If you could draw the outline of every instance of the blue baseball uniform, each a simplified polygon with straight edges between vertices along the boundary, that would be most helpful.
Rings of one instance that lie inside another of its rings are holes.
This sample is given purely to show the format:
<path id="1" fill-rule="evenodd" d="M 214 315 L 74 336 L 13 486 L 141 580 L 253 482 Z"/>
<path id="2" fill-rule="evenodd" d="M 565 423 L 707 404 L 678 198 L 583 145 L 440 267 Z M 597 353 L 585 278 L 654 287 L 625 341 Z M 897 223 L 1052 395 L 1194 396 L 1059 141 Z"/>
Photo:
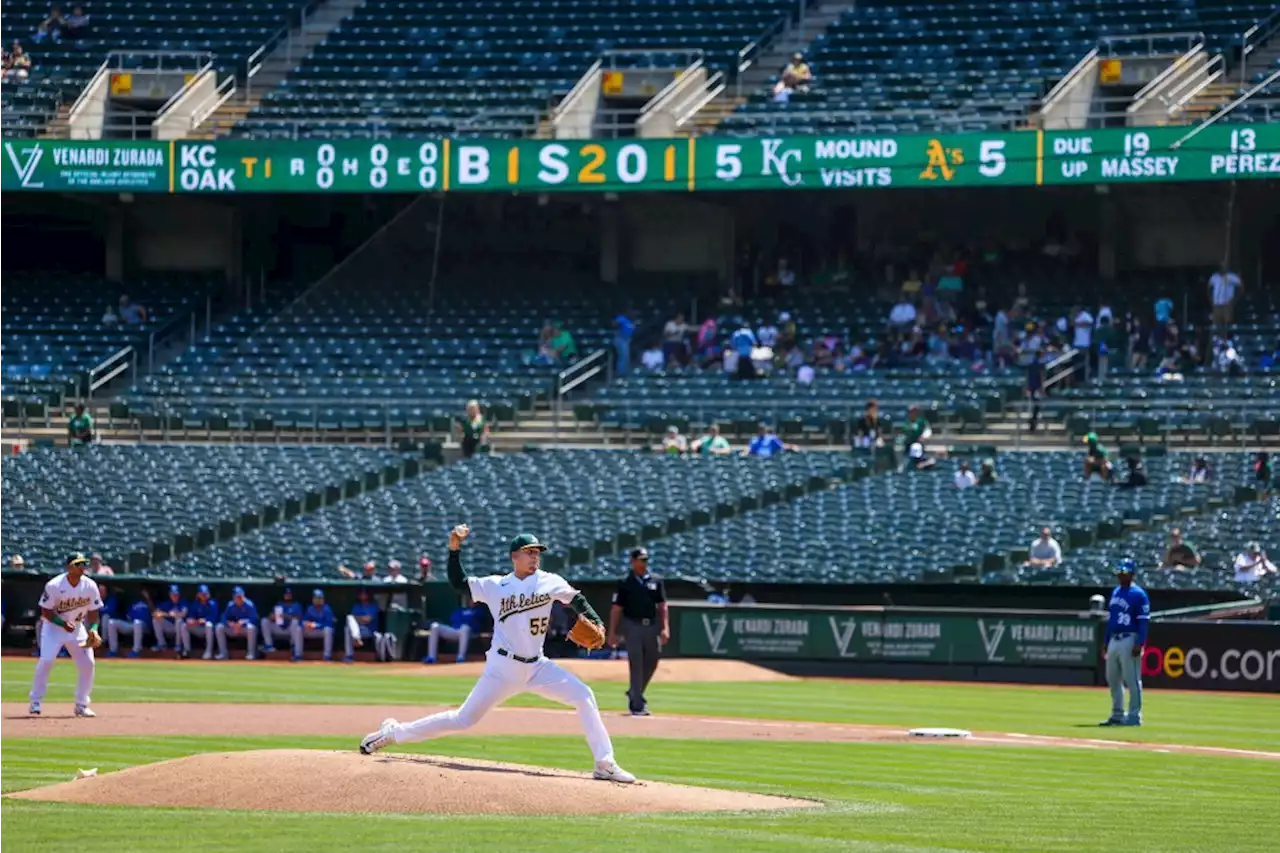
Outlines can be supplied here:
<path id="1" fill-rule="evenodd" d="M 251 600 L 242 597 L 242 603 L 237 603 L 234 599 L 226 606 L 215 629 L 219 652 L 217 657 L 222 661 L 228 658 L 227 640 L 228 634 L 245 636 L 247 641 L 247 660 L 256 660 L 257 640 L 259 618 L 256 608 Z"/>
<path id="2" fill-rule="evenodd" d="M 106 629 L 109 657 L 117 655 L 119 650 L 119 638 L 122 633 L 133 637 L 131 656 L 136 657 L 141 653 L 146 627 L 153 619 L 152 607 L 146 600 L 138 599 L 132 603 L 122 618 L 116 615 L 113 609 L 111 617 L 104 617 L 102 621 Z"/>
<path id="3" fill-rule="evenodd" d="M 274 652 L 276 639 L 287 638 L 295 657 L 301 657 L 300 621 L 302 617 L 302 606 L 295 600 L 281 599 L 274 608 L 279 611 L 280 619 L 278 625 L 274 611 L 263 616 L 260 621 L 264 652 Z"/>
<path id="4" fill-rule="evenodd" d="M 1119 585 L 1112 592 L 1108 607 L 1108 620 L 1104 636 L 1104 645 L 1107 651 L 1106 674 L 1112 701 L 1111 715 L 1108 719 L 1107 724 L 1141 725 L 1142 719 L 1141 651 L 1145 644 L 1149 625 L 1150 601 L 1146 591 L 1135 584 L 1127 586 Z M 1126 717 L 1124 709 L 1124 689 L 1129 690 L 1129 710 Z"/>
<path id="5" fill-rule="evenodd" d="M 155 637 L 155 645 L 152 651 L 163 651 L 166 647 L 166 639 L 172 638 L 175 650 L 181 653 L 185 649 L 182 627 L 190 605 L 179 596 L 175 601 L 172 595 L 157 604 L 151 621 Z"/>
<path id="6" fill-rule="evenodd" d="M 431 624 L 428 637 L 428 655 L 423 659 L 423 663 L 436 663 L 440 638 L 456 641 L 458 646 L 456 661 L 461 662 L 465 661 L 470 640 L 479 630 L 483 615 L 479 607 L 462 607 L 454 610 L 450 617 L 450 622 L 447 626 L 436 621 Z"/>
<path id="7" fill-rule="evenodd" d="M 361 645 L 367 639 L 373 639 L 378 660 L 387 660 L 386 635 L 378 630 L 381 611 L 376 603 L 370 600 L 366 602 L 357 601 L 352 607 L 344 631 L 345 662 L 353 661 L 355 645 Z"/>
<path id="8" fill-rule="evenodd" d="M 303 639 L 314 638 L 323 638 L 324 660 L 331 660 L 334 635 L 334 627 L 335 619 L 331 609 L 326 603 L 317 608 L 314 604 L 309 606 L 303 611 L 302 620 L 302 635 Z M 314 623 L 316 627 L 312 627 L 307 623 Z"/>
<path id="9" fill-rule="evenodd" d="M 209 598 L 202 602 L 198 595 L 196 600 L 192 602 L 188 610 L 184 628 L 185 632 L 184 642 L 188 651 L 193 650 L 192 635 L 203 635 L 205 640 L 205 650 L 202 657 L 207 660 L 213 658 L 213 654 L 216 626 L 219 621 L 219 606 L 215 599 Z"/>

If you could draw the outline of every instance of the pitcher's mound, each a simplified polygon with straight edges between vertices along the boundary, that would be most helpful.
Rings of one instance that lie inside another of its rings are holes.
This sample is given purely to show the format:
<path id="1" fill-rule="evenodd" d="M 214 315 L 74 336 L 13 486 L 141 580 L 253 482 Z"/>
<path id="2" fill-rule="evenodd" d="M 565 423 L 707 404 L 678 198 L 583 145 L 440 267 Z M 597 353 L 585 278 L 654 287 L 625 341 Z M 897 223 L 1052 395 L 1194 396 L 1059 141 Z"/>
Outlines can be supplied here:
<path id="1" fill-rule="evenodd" d="M 265 750 L 195 755 L 17 793 L 11 796 L 35 800 L 99 804 L 311 812 L 374 812 L 464 814 L 593 814 L 782 809 L 819 806 L 813 801 L 652 782 L 624 785 L 591 779 L 590 774 L 529 766 L 431 756 L 396 754 L 365 757 L 352 752 L 309 750 Z"/>

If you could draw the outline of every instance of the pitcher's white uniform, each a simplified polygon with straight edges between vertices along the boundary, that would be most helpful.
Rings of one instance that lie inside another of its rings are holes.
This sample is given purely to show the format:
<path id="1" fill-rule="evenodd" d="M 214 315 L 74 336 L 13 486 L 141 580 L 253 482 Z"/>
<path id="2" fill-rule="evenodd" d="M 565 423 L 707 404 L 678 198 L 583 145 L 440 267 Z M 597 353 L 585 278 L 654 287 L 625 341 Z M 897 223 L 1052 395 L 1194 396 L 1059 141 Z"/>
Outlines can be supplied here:
<path id="1" fill-rule="evenodd" d="M 79 645 L 87 639 L 88 632 L 83 620 L 87 613 L 101 610 L 103 606 L 98 585 L 86 574 L 81 577 L 78 585 L 72 586 L 66 572 L 47 582 L 38 607 L 52 611 L 75 629 L 70 631 L 43 619 L 40 634 L 40 657 L 35 669 L 32 688 L 29 696 L 33 711 L 37 712 L 47 689 L 50 673 L 61 649 L 65 647 L 78 668 L 75 702 L 77 707 L 86 707 L 89 703 L 94 678 L 95 664 L 93 649 Z"/>
<path id="2" fill-rule="evenodd" d="M 398 723 L 387 728 L 396 743 L 414 742 L 464 730 L 478 722 L 490 709 L 520 692 L 533 692 L 576 709 L 595 761 L 612 761 L 613 747 L 602 721 L 593 691 L 581 680 L 542 654 L 553 601 L 569 604 L 579 592 L 559 575 L 539 570 L 522 580 L 512 574 L 466 579 L 472 599 L 487 605 L 494 617 L 493 638 L 480 679 L 460 708 L 405 723 Z"/>

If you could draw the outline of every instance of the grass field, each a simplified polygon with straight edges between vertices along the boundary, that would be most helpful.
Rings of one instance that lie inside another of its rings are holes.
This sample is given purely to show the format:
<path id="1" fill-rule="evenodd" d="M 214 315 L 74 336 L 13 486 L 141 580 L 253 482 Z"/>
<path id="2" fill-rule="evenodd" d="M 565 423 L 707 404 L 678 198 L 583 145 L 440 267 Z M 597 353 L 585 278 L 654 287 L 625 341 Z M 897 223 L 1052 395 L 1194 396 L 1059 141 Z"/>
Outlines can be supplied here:
<path id="1" fill-rule="evenodd" d="M 1125 851 L 1259 851 L 1275 849 L 1280 823 L 1274 816 L 1280 761 L 1139 751 L 866 743 L 814 743 L 616 738 L 617 753 L 625 766 L 645 779 L 813 798 L 828 804 L 819 811 L 567 818 L 319 815 L 62 805 L 5 799 L 1 808 L 5 850 L 43 850 L 56 840 L 121 851 L 246 850 L 644 850 Z M 977 729 L 1087 737 L 1108 708 L 1103 691 L 991 686 L 827 681 L 721 684 L 654 684 L 650 702 L 662 712 L 890 725 L 954 725 Z M 112 662 L 100 668 L 94 703 L 107 716 L 112 702 L 278 702 L 425 705 L 459 701 L 473 680 L 389 673 L 372 666 L 204 667 L 179 664 Z M 353 738 L 223 737 L 212 731 L 205 737 L 3 738 L 0 781 L 6 793 L 67 780 L 81 767 L 98 767 L 101 772 L 204 752 L 293 747 L 350 750 Z M 1270 696 L 1148 692 L 1148 726 L 1106 736 L 1166 743 L 1280 750 L 1280 704 Z M 458 737 L 398 749 L 582 770 L 586 750 L 578 737 Z M 24 702 L 32 664 L 11 658 L 3 663 L 2 699 Z M 69 702 L 75 669 L 66 662 L 58 664 L 47 702 Z M 602 706 L 620 711 L 622 685 L 596 684 Z"/>

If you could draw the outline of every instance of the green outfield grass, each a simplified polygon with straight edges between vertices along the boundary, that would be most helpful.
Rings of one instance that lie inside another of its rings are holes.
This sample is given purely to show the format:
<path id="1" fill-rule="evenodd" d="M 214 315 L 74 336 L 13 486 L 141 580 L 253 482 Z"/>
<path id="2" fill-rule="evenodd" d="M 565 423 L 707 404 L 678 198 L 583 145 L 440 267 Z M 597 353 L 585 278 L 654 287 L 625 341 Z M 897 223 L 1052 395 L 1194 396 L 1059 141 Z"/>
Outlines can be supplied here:
<path id="1" fill-rule="evenodd" d="M 5 800 L 2 807 L 6 851 L 47 850 L 52 838 L 92 842 L 94 849 L 138 851 L 337 851 L 428 850 L 563 851 L 568 850 L 685 851 L 870 850 L 909 853 L 951 851 L 1175 853 L 1179 851 L 1261 851 L 1275 848 L 1274 796 L 1280 765 L 1263 760 L 1132 752 L 893 744 L 844 744 L 618 739 L 616 746 L 626 765 L 644 778 L 821 799 L 827 808 L 784 813 L 555 818 L 318 815 L 61 805 Z M 5 740 L 2 761 L 5 792 L 66 780 L 80 767 L 97 766 L 103 771 L 206 751 L 276 748 L 352 748 L 350 738 L 107 738 Z M 408 750 L 579 769 L 589 766 L 584 745 L 577 737 L 504 738 L 453 737 Z"/>
<path id="2" fill-rule="evenodd" d="M 1109 700 L 1104 689 L 1069 689 L 1016 686 L 834 680 L 830 681 L 737 683 L 654 683 L 647 696 L 656 711 L 668 713 L 904 726 L 951 726 L 980 730 L 1066 736 L 1097 736 L 1090 727 L 1109 713 Z M 239 663 L 217 666 L 114 660 L 100 666 L 94 693 L 94 702 L 204 702 L 440 705 L 460 703 L 474 683 L 474 678 L 393 674 L 374 665 L 267 666 Z M 1147 724 L 1143 729 L 1110 729 L 1107 738 L 1280 751 L 1280 698 L 1269 695 L 1147 691 L 1145 701 Z M 25 702 L 34 662 L 10 659 L 4 661 L 0 694 L 5 702 Z M 66 702 L 72 699 L 75 671 L 69 661 L 55 665 L 48 702 Z M 602 681 L 593 685 L 604 710 L 625 710 L 624 684 Z M 526 695 L 511 701 L 513 705 L 557 707 L 537 697 Z"/>

